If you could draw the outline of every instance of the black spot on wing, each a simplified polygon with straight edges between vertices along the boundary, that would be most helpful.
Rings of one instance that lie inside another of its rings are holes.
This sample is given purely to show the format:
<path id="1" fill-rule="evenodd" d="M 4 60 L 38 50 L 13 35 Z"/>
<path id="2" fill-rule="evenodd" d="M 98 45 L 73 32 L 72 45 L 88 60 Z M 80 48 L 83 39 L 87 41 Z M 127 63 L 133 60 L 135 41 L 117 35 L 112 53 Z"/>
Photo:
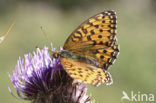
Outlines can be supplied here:
<path id="1" fill-rule="evenodd" d="M 89 33 L 88 32 L 86 28 L 85 30 L 82 26 L 82 30 L 84 33 L 85 34 Z"/>
<path id="2" fill-rule="evenodd" d="M 91 39 L 90 35 L 88 35 L 87 38 L 88 41 L 92 40 Z"/>
<path id="3" fill-rule="evenodd" d="M 95 34 L 94 30 L 91 30 L 90 32 L 92 35 Z"/>

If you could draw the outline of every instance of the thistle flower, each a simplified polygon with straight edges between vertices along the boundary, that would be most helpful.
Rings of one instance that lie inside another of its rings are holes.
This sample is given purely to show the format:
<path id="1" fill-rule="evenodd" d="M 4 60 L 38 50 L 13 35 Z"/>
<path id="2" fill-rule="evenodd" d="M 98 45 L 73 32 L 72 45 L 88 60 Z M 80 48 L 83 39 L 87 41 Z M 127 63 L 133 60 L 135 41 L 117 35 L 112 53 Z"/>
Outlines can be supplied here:
<path id="1" fill-rule="evenodd" d="M 37 52 L 33 52 L 33 56 L 32 54 L 26 54 L 23 59 L 19 57 L 16 68 L 13 72 L 12 77 L 9 73 L 9 76 L 13 84 L 13 85 L 17 92 L 18 97 L 25 100 L 29 100 L 33 103 L 90 103 L 90 97 L 86 95 L 87 90 L 89 85 L 80 83 L 74 83 L 74 80 L 70 77 L 68 75 L 61 65 L 59 59 L 51 58 L 51 56 L 49 52 L 48 47 L 44 47 L 41 51 L 38 47 Z M 9 86 L 9 91 L 13 94 L 12 92 Z M 52 51 L 54 51 L 53 47 L 52 46 Z"/>

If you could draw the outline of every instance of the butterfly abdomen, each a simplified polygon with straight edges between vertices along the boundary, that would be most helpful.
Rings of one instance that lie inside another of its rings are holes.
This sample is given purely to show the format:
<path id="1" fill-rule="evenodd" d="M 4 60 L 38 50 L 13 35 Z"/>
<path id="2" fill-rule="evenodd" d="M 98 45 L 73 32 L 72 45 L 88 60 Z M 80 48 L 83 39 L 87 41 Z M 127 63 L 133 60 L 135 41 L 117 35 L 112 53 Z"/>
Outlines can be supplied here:
<path id="1" fill-rule="evenodd" d="M 94 61 L 86 57 L 79 56 L 78 55 L 77 60 L 84 62 L 87 62 L 85 63 L 90 64 L 94 66 L 99 67 L 101 65 L 96 61 Z"/>
<path id="2" fill-rule="evenodd" d="M 84 63 L 90 64 L 94 66 L 98 67 L 101 65 L 96 61 L 92 60 L 86 57 L 80 56 L 78 56 L 69 51 L 65 50 L 64 50 L 60 52 L 60 56 L 70 59 L 77 61 L 79 61 L 81 63 L 82 62 L 86 62 Z"/>
<path id="3" fill-rule="evenodd" d="M 75 60 L 77 58 L 73 53 L 66 50 L 62 50 L 60 53 L 60 56 L 66 58 Z"/>

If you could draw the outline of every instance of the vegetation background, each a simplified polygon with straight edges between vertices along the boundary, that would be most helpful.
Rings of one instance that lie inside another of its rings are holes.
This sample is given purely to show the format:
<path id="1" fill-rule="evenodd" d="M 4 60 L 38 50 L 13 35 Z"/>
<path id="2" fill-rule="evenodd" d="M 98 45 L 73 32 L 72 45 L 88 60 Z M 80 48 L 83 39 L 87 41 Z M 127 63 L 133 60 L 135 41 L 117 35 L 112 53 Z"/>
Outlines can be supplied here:
<path id="1" fill-rule="evenodd" d="M 96 99 L 96 103 L 121 103 L 122 91 L 124 90 L 129 96 L 131 91 L 134 91 L 134 93 L 138 94 L 138 92 L 145 94 L 146 93 L 148 94 L 153 93 L 156 97 L 156 53 L 156 0 L 90 0 L 0 0 L 0 34 L 1 36 L 7 31 L 9 26 L 15 21 L 15 25 L 7 37 L 1 45 L 0 43 L 0 103 L 29 103 L 29 101 L 18 100 L 13 97 L 8 91 L 7 86 L 10 85 L 14 93 L 16 93 L 12 85 L 7 73 L 13 71 L 17 62 L 18 57 L 30 52 L 31 53 L 34 51 L 36 46 L 43 48 L 45 45 L 50 46 L 50 42 L 54 43 L 54 47 L 63 46 L 66 39 L 76 27 L 85 20 L 89 18 L 89 17 L 105 10 L 114 10 L 117 12 L 118 22 L 118 31 L 117 33 L 118 43 L 120 46 L 120 54 L 115 64 L 111 67 L 109 71 L 113 77 L 114 83 L 113 85 L 109 86 L 102 85 L 98 87 L 89 86 L 89 90 L 88 94 L 92 94 L 92 99 Z M 47 41 L 40 28 L 42 25 L 48 37 L 49 41 Z M 123 102 L 128 103 L 125 99 Z"/>

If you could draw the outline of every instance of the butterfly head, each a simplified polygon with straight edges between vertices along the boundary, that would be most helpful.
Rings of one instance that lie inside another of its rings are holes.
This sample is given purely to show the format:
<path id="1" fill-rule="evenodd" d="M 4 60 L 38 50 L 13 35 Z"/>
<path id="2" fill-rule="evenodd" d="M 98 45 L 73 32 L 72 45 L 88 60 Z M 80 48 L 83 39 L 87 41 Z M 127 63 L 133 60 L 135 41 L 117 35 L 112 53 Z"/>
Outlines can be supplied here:
<path id="1" fill-rule="evenodd" d="M 60 51 L 54 51 L 53 50 L 52 55 L 54 58 L 58 58 L 60 55 Z"/>

